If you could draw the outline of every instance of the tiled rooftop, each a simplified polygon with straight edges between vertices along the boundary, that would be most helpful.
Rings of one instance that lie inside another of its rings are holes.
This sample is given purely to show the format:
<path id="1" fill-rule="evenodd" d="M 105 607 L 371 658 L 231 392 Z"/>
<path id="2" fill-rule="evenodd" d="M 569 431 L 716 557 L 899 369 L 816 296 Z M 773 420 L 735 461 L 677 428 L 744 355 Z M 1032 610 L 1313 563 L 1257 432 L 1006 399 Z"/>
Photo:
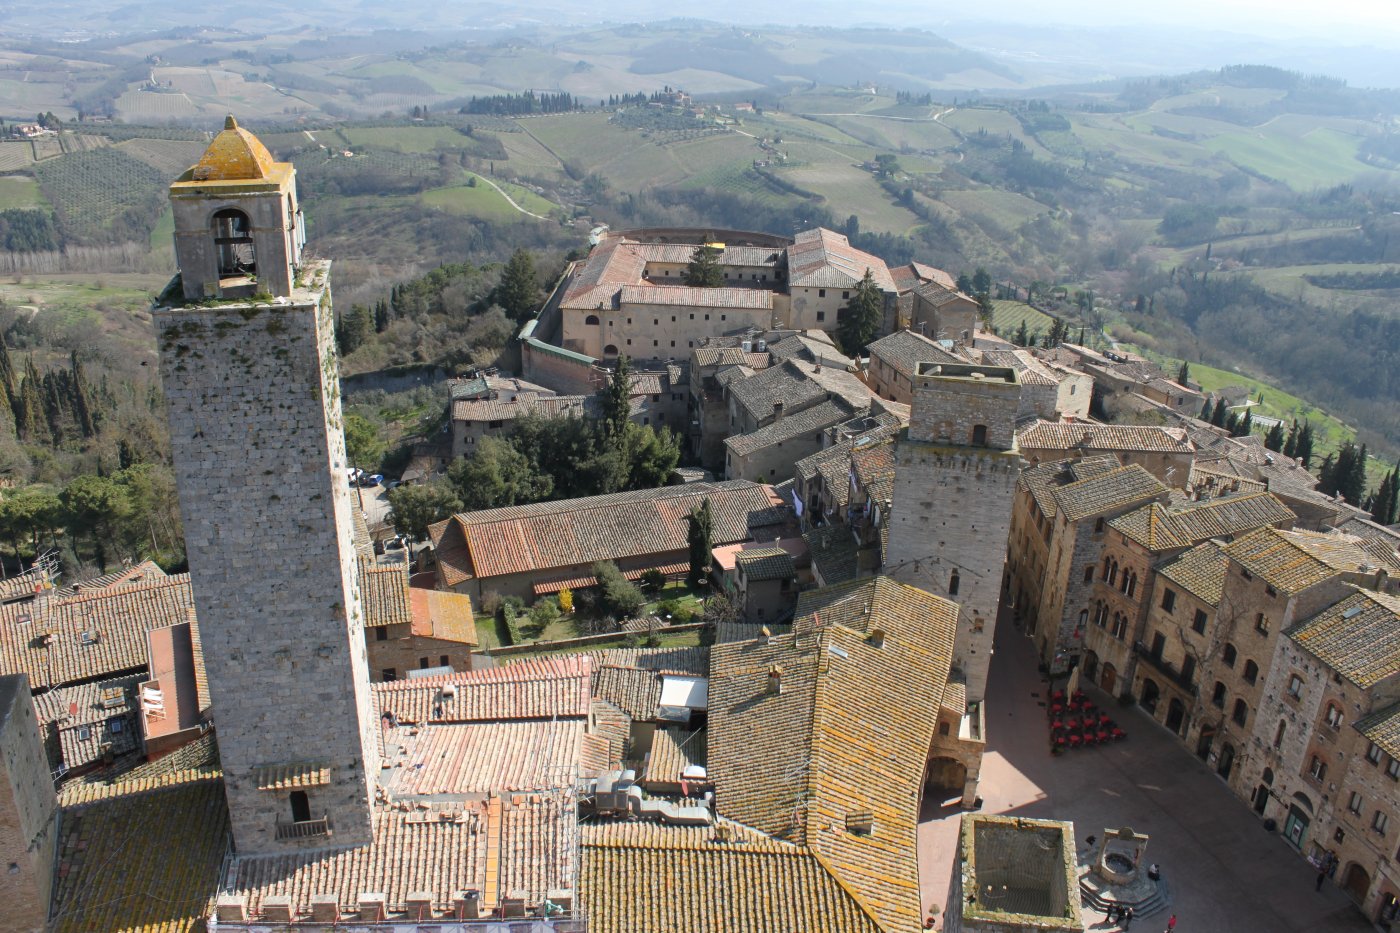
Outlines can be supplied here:
<path id="1" fill-rule="evenodd" d="M 596 397 L 589 395 L 542 396 L 526 393 L 509 400 L 497 399 L 459 400 L 452 402 L 452 420 L 459 422 L 479 422 L 510 421 L 532 415 L 548 418 L 568 416 L 584 417 L 596 406 Z"/>
<path id="2" fill-rule="evenodd" d="M 731 841 L 718 841 L 715 827 L 694 828 L 620 822 L 582 825 L 582 894 L 589 908 L 591 928 L 601 931 L 646 931 L 650 933 L 786 933 L 821 930 L 825 933 L 880 933 L 881 928 L 853 892 L 822 861 L 803 848 L 768 838 L 731 822 L 722 824 Z"/>
<path id="3" fill-rule="evenodd" d="M 1339 534 L 1324 534 L 1300 530 L 1282 531 L 1271 528 L 1264 528 L 1230 544 L 1226 549 L 1228 556 L 1265 581 L 1283 591 L 1295 593 L 1343 573 L 1372 573 L 1382 569 L 1392 576 L 1400 575 L 1400 562 L 1390 548 L 1375 542 Z"/>
<path id="4" fill-rule="evenodd" d="M 589 657 L 569 656 L 526 660 L 483 670 L 373 684 L 372 689 L 380 713 L 392 713 L 400 723 L 459 723 L 513 719 L 568 717 L 586 717 L 589 709 L 591 664 Z"/>
<path id="5" fill-rule="evenodd" d="M 409 597 L 409 569 L 406 555 L 404 561 L 390 564 L 381 564 L 369 559 L 361 559 L 359 563 L 361 596 L 364 610 L 366 628 L 410 623 L 412 619 Z"/>
<path id="6" fill-rule="evenodd" d="M 792 556 L 788 551 L 777 547 L 769 547 L 741 551 L 736 557 L 736 565 L 749 581 L 787 580 L 795 577 L 795 568 Z"/>
<path id="7" fill-rule="evenodd" d="M 1361 590 L 1296 626 L 1288 633 L 1291 638 L 1333 670 L 1363 689 L 1373 686 L 1380 681 L 1400 673 L 1400 598 L 1370 591 Z"/>
<path id="8" fill-rule="evenodd" d="M 812 564 L 827 586 L 844 583 L 855 578 L 858 571 L 857 555 L 858 546 L 849 527 L 840 523 L 831 523 L 810 530 L 803 535 L 809 547 Z"/>
<path id="9" fill-rule="evenodd" d="M 803 593 L 792 634 L 752 641 L 717 644 L 712 650 L 709 713 L 709 771 L 729 818 L 810 848 L 871 911 L 881 927 L 888 930 L 918 930 L 922 917 L 915 846 L 919 786 L 951 662 L 957 610 L 954 603 L 882 577 Z M 867 835 L 844 830 L 847 815 L 873 813 L 874 830 Z M 782 689 L 771 688 L 776 674 Z"/>
<path id="10" fill-rule="evenodd" d="M 788 250 L 788 281 L 790 286 L 812 287 L 853 288 L 859 284 L 867 270 L 871 272 L 875 285 L 883 291 L 896 292 L 897 288 L 884 260 L 852 247 L 844 235 L 822 228 L 799 232 Z"/>
<path id="11" fill-rule="evenodd" d="M 1163 496 L 1167 493 L 1167 487 L 1139 464 L 1131 464 L 1093 477 L 1072 482 L 1053 490 L 1052 495 L 1056 503 L 1055 511 L 1071 521 L 1140 503 Z"/>
<path id="12" fill-rule="evenodd" d="M 1187 453 L 1195 450 L 1184 429 L 1149 426 L 1048 422 L 1043 420 L 1035 422 L 1018 432 L 1018 444 L 1022 450 L 1049 450 L 1058 451 L 1078 449 L 1142 452 Z"/>
<path id="13" fill-rule="evenodd" d="M 1157 502 L 1110 520 L 1109 526 L 1152 551 L 1162 551 L 1187 547 L 1208 538 L 1226 538 L 1268 525 L 1290 527 L 1297 517 L 1274 496 L 1266 492 L 1255 492 L 1190 504 L 1183 508 L 1173 509 Z"/>
<path id="14" fill-rule="evenodd" d="M 855 413 L 852 407 L 842 399 L 833 399 L 783 417 L 764 427 L 746 434 L 726 437 L 725 446 L 736 456 L 746 456 L 764 448 L 790 441 L 809 434 L 817 434 L 848 419 Z"/>
<path id="15" fill-rule="evenodd" d="M 773 292 L 766 288 L 719 287 L 715 288 L 657 285 L 634 285 L 621 287 L 620 300 L 625 304 L 674 305 L 688 307 L 747 309 L 752 310 L 767 310 L 773 308 Z"/>
<path id="16" fill-rule="evenodd" d="M 33 698 L 40 725 L 40 733 L 49 749 L 51 769 L 57 769 L 61 764 L 69 770 L 80 769 L 100 762 L 103 757 L 103 745 L 110 745 L 114 755 L 120 756 L 140 749 L 140 738 L 135 711 L 137 688 L 146 675 L 134 675 L 116 679 L 54 689 Z M 119 723 L 114 732 L 113 720 Z"/>
<path id="17" fill-rule="evenodd" d="M 65 598 L 56 594 L 31 601 L 0 606 L 0 667 L 9 672 L 27 674 L 34 690 L 134 671 L 147 666 L 147 634 L 150 630 L 193 620 L 194 611 L 188 575 L 177 575 L 142 584 L 114 586 Z"/>
<path id="18" fill-rule="evenodd" d="M 713 515 L 713 543 L 720 545 L 749 538 L 752 515 L 769 522 L 765 512 L 776 505 L 765 486 L 740 480 L 717 483 L 700 483 L 459 514 L 431 529 L 444 579 L 449 586 L 467 579 L 591 565 L 598 561 L 685 551 L 688 545 L 687 515 L 708 497 Z"/>
<path id="19" fill-rule="evenodd" d="M 909 330 L 900 330 L 870 344 L 868 350 L 872 360 L 878 358 L 906 377 L 912 377 L 917 363 L 931 362 L 961 363 L 966 361 L 944 349 L 934 340 Z"/>
<path id="20" fill-rule="evenodd" d="M 1228 567 L 1228 560 L 1221 545 L 1211 541 L 1207 541 L 1193 547 L 1159 568 L 1159 574 L 1209 605 L 1214 606 L 1219 604 L 1222 594 L 1224 578 Z"/>
<path id="21" fill-rule="evenodd" d="M 203 913 L 219 882 L 219 872 L 230 838 L 222 781 L 216 776 L 194 773 L 152 785 L 141 783 L 114 786 L 81 785 L 86 791 L 81 797 L 65 799 L 61 818 L 51 928 L 59 933 L 92 933 L 96 931 L 129 931 L 133 933 L 182 933 L 204 929 Z"/>
<path id="22" fill-rule="evenodd" d="M 1400 759 L 1400 703 L 1396 703 L 1369 714 L 1356 722 L 1354 727 L 1363 735 L 1378 746 L 1393 759 Z"/>

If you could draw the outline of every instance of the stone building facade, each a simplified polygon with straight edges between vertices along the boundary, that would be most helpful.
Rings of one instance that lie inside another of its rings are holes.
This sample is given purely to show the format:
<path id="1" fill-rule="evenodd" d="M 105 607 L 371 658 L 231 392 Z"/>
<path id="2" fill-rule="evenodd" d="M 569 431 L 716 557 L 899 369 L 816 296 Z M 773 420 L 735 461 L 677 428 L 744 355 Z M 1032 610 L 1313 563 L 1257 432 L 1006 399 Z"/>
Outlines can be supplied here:
<path id="1" fill-rule="evenodd" d="M 0 894 L 5 900 L 5 930 L 39 933 L 46 929 L 55 867 L 55 851 L 58 833 L 56 797 L 27 676 L 20 674 L 0 677 L 0 849 L 11 863 L 8 871 L 0 875 Z"/>
<path id="2" fill-rule="evenodd" d="M 276 289 L 270 300 L 184 303 L 189 290 L 170 296 L 154 311 L 174 463 L 209 687 L 216 715 L 233 836 L 240 854 L 369 842 L 373 775 L 378 775 L 377 724 L 371 706 L 346 465 L 328 263 L 302 264 L 299 256 L 283 257 L 286 268 L 274 273 L 268 255 L 259 255 L 258 287 Z M 256 215 L 260 193 L 239 194 L 222 191 L 205 195 L 211 210 L 231 202 Z M 201 196 L 178 181 L 171 195 L 185 205 Z M 254 167 L 261 167 L 267 150 L 245 134 Z M 292 180 L 292 167 L 285 164 L 263 173 Z M 256 484 L 231 481 L 234 474 L 256 476 Z"/>
<path id="3" fill-rule="evenodd" d="M 918 367 L 909 427 L 897 443 L 886 572 L 898 580 L 952 600 L 960 606 L 953 664 L 965 679 L 969 704 L 983 700 L 1002 585 L 1006 541 L 1016 480 L 1023 463 L 1017 451 L 1014 424 L 1022 387 L 1014 369 L 923 362 Z"/>

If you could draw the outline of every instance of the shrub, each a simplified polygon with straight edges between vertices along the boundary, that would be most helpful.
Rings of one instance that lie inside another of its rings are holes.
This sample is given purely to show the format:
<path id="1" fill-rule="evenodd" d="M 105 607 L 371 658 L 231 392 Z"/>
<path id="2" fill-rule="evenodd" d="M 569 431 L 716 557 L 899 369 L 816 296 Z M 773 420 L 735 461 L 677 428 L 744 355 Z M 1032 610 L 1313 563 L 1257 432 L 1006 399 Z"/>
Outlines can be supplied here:
<path id="1" fill-rule="evenodd" d="M 622 619 L 635 617 L 646 601 L 637 587 L 625 578 L 615 564 L 608 562 L 602 562 L 594 565 L 593 572 L 598 581 L 596 609 L 600 614 Z"/>
<path id="2" fill-rule="evenodd" d="M 654 591 L 660 591 L 665 587 L 666 579 L 665 575 L 660 570 L 653 568 L 644 572 L 641 577 L 641 581 L 643 586 Z"/>

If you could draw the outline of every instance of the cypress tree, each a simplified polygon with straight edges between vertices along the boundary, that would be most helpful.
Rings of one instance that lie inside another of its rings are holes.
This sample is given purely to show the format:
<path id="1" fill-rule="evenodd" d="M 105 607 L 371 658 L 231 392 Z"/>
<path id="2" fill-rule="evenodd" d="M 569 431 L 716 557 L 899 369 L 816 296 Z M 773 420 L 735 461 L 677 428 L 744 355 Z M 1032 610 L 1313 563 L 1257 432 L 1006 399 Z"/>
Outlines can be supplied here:
<path id="1" fill-rule="evenodd" d="M 619 356 L 611 378 L 603 393 L 603 425 L 609 438 L 617 439 L 623 436 L 630 421 L 630 398 L 631 394 L 630 361 L 624 353 Z"/>
<path id="2" fill-rule="evenodd" d="M 1299 434 L 1296 450 L 1296 455 L 1302 465 L 1306 470 L 1310 465 L 1314 440 L 1313 429 L 1309 421 L 1305 420 Z"/>
<path id="3" fill-rule="evenodd" d="M 1226 427 L 1227 421 L 1228 409 L 1224 397 L 1217 399 L 1216 403 L 1210 418 L 1210 423 L 1217 427 Z"/>
<path id="4" fill-rule="evenodd" d="M 1199 416 L 1199 420 L 1206 422 L 1211 421 L 1212 411 L 1212 402 L 1210 397 L 1207 397 L 1203 403 L 1203 407 Z"/>
<path id="5" fill-rule="evenodd" d="M 19 390 L 19 404 L 16 409 L 17 423 L 20 438 L 29 443 L 39 445 L 46 445 L 51 441 L 45 416 L 43 402 L 40 392 L 40 380 L 31 357 L 26 362 L 26 371 Z"/>
<path id="6" fill-rule="evenodd" d="M 712 517 L 709 499 L 704 499 L 700 506 L 692 511 L 688 517 L 689 571 L 687 580 L 691 586 L 698 586 L 708 573 L 711 562 L 712 534 Z"/>
<path id="7" fill-rule="evenodd" d="M 1283 445 L 1282 450 L 1285 456 L 1292 458 L 1296 455 L 1299 436 L 1299 425 L 1296 419 L 1294 419 L 1286 439 Z"/>
<path id="8" fill-rule="evenodd" d="M 1177 374 L 1176 382 L 1183 386 L 1188 386 L 1190 376 L 1189 363 L 1183 360 Z"/>
<path id="9" fill-rule="evenodd" d="M 71 408 L 76 424 L 84 439 L 92 439 L 97 434 L 97 419 L 89 387 L 77 352 L 73 351 L 70 356 L 72 379 Z"/>
<path id="10" fill-rule="evenodd" d="M 1335 470 L 1335 460 L 1333 454 L 1327 454 L 1319 469 L 1319 481 L 1318 490 L 1326 495 L 1335 495 L 1336 489 L 1334 482 Z"/>
<path id="11" fill-rule="evenodd" d="M 539 297 L 539 290 L 536 272 L 531 254 L 526 249 L 517 249 L 506 264 L 496 291 L 496 301 L 514 321 L 521 322 L 527 320 L 534 311 Z"/>
<path id="12" fill-rule="evenodd" d="M 1282 423 L 1281 422 L 1270 427 L 1264 438 L 1264 444 L 1266 449 L 1277 452 L 1281 452 L 1284 444 L 1284 435 Z"/>
<path id="13" fill-rule="evenodd" d="M 1252 409 L 1247 408 L 1241 417 L 1237 418 L 1235 427 L 1233 431 L 1233 436 L 1240 437 L 1244 437 L 1249 436 L 1252 432 Z"/>
<path id="14" fill-rule="evenodd" d="M 723 271 L 719 264 L 720 251 L 707 243 L 696 248 L 684 274 L 684 281 L 687 286 L 708 288 L 719 287 L 723 282 Z"/>

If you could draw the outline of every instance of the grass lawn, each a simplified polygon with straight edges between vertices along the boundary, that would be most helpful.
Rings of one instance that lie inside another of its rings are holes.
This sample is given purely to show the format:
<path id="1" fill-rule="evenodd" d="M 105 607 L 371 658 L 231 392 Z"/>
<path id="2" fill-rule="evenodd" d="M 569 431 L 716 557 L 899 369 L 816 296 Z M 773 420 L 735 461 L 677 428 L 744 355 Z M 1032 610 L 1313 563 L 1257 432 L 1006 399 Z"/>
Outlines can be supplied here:
<path id="1" fill-rule="evenodd" d="M 420 202 L 427 207 L 438 208 L 450 213 L 508 222 L 513 220 L 532 219 L 514 209 L 492 186 L 480 182 L 474 187 L 464 184 L 431 189 L 420 194 Z"/>
<path id="2" fill-rule="evenodd" d="M 999 299 L 994 299 L 993 304 L 993 325 L 1000 336 L 1008 339 L 1017 332 L 1023 320 L 1026 324 L 1028 333 L 1032 335 L 1048 332 L 1053 324 L 1053 318 L 1024 302 Z"/>
<path id="3" fill-rule="evenodd" d="M 23 175 L 0 176 L 0 210 L 13 209 L 37 209 L 49 211 L 50 206 L 37 181 L 31 177 Z"/>
<path id="4" fill-rule="evenodd" d="M 470 138 L 448 126 L 408 126 L 404 127 L 348 127 L 340 129 L 340 134 L 351 147 L 373 147 L 413 153 L 429 153 L 446 149 L 462 149 L 471 146 Z"/>
<path id="5" fill-rule="evenodd" d="M 576 647 L 551 648 L 547 643 L 542 643 L 537 650 L 508 654 L 510 660 L 541 657 L 564 654 L 575 654 L 585 651 L 595 651 L 612 648 L 638 646 L 645 640 L 644 635 L 630 634 L 619 634 L 615 639 L 603 640 L 590 644 L 584 648 Z M 699 647 L 701 633 L 699 629 L 676 633 L 666 633 L 658 636 L 657 647 Z"/>

